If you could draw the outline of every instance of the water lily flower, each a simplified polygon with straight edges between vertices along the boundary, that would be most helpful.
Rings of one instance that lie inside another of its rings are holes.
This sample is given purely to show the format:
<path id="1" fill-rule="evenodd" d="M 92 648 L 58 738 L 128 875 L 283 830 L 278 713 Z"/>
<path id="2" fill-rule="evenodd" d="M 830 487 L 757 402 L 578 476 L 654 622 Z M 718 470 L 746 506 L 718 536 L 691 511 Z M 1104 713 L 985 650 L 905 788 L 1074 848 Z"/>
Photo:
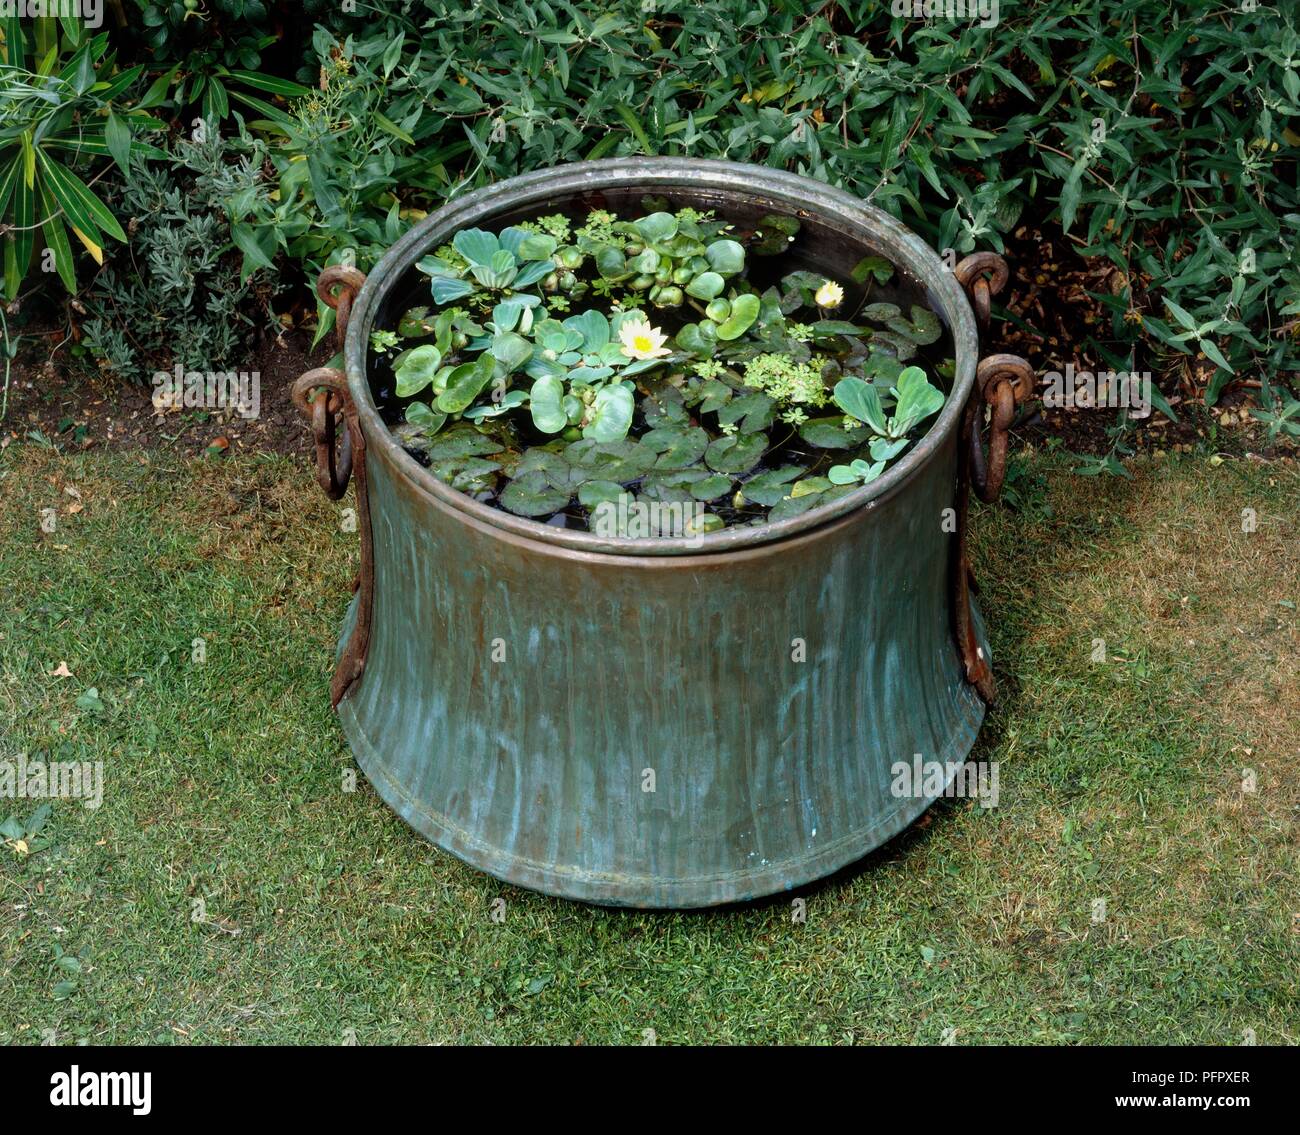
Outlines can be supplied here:
<path id="1" fill-rule="evenodd" d="M 816 292 L 814 298 L 817 305 L 823 308 L 832 309 L 839 306 L 844 298 L 843 288 L 837 283 L 827 279 Z"/>
<path id="2" fill-rule="evenodd" d="M 671 354 L 671 350 L 663 345 L 668 337 L 658 328 L 652 327 L 646 319 L 625 321 L 620 328 L 619 335 L 623 355 L 634 360 L 647 360 L 661 357 Z"/>

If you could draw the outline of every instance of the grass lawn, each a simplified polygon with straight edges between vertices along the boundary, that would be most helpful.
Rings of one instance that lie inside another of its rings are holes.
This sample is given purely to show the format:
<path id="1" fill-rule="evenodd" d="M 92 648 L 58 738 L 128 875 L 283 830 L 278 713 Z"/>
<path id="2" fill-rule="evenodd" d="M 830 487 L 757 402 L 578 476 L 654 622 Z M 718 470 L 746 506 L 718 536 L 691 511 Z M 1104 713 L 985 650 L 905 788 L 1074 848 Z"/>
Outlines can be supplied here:
<path id="1" fill-rule="evenodd" d="M 1240 1043 L 1250 1029 L 1261 1044 L 1300 1042 L 1300 787 L 1300 557 L 1295 549 L 1300 480 L 1296 464 L 1176 456 L 1134 464 L 1134 480 L 1078 478 L 1052 453 L 1018 457 L 1009 489 L 1021 507 L 983 509 L 976 517 L 978 563 L 1002 692 L 976 754 L 1000 762 L 1000 806 L 948 802 L 863 863 L 807 891 L 807 923 L 792 922 L 789 899 L 704 913 L 654 914 L 596 909 L 513 890 L 418 839 L 361 783 L 343 791 L 352 762 L 327 703 L 334 636 L 345 609 L 356 543 L 301 461 L 244 458 L 194 462 L 143 451 L 66 457 L 33 444 L 0 452 L 0 756 L 104 762 L 103 807 L 60 800 L 25 856 L 12 839 L 0 847 L 0 1042 L 179 1043 L 641 1043 L 651 1029 L 659 1042 Z M 0 814 L 29 818 L 34 802 L 0 800 Z M 504 924 L 490 918 L 497 896 L 507 898 Z M 56 509 L 55 531 L 40 531 L 44 509 Z M 1243 509 L 1254 509 L 1256 531 L 1243 532 Z"/>

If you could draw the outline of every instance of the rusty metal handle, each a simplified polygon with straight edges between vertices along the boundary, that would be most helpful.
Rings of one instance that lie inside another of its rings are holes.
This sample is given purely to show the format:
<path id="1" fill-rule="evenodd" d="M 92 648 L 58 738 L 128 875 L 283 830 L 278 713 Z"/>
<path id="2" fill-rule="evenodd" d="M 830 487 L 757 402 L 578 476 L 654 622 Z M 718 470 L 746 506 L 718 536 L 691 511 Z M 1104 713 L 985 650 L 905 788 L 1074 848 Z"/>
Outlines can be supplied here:
<path id="1" fill-rule="evenodd" d="M 1018 405 L 1033 395 L 1035 380 L 1031 365 L 1018 355 L 994 354 L 981 359 L 977 366 L 975 387 L 964 410 L 959 438 L 957 548 L 953 566 L 953 598 L 954 632 L 967 678 L 987 704 L 994 703 L 996 687 L 990 663 L 977 639 L 970 594 L 976 586 L 969 556 L 968 529 L 969 496 L 972 486 L 981 500 L 991 503 L 998 498 L 1005 475 L 1009 434 Z M 968 294 L 980 331 L 987 331 L 991 312 L 991 298 L 1006 285 L 1010 275 L 1005 261 L 995 254 L 986 252 L 970 255 L 957 264 L 953 272 Z M 988 408 L 988 452 L 986 457 L 983 437 L 986 414 Z"/>
<path id="2" fill-rule="evenodd" d="M 304 373 L 292 386 L 291 396 L 295 406 L 311 421 L 316 453 L 316 479 L 330 500 L 342 499 L 351 480 L 355 490 L 358 526 L 361 545 L 361 566 L 352 590 L 359 592 L 357 615 L 352 633 L 339 658 L 331 684 L 331 703 L 335 708 L 364 670 L 372 623 L 373 583 L 373 549 L 365 464 L 365 440 L 343 370 L 324 366 Z M 344 346 L 352 305 L 365 280 L 364 275 L 352 267 L 332 266 L 321 272 L 316 291 L 322 300 L 336 310 L 336 340 L 341 351 Z M 340 422 L 343 428 L 341 445 L 338 440 Z"/>
<path id="3" fill-rule="evenodd" d="M 352 470 L 351 431 L 345 428 L 342 447 L 336 446 L 338 420 L 346 415 L 351 402 L 343 372 L 333 368 L 317 368 L 303 374 L 293 385 L 291 395 L 294 404 L 311 423 L 316 452 L 316 474 L 318 483 L 330 499 L 339 500 L 345 494 Z"/>
<path id="4" fill-rule="evenodd" d="M 1019 356 L 995 353 L 979 361 L 976 374 L 976 389 L 982 402 L 991 407 L 987 461 L 982 442 L 982 407 L 974 394 L 968 403 L 963 424 L 971 470 L 971 483 L 982 500 L 989 504 L 997 499 L 1005 474 L 1008 438 L 1018 406 L 1033 394 L 1034 374 L 1028 362 Z"/>

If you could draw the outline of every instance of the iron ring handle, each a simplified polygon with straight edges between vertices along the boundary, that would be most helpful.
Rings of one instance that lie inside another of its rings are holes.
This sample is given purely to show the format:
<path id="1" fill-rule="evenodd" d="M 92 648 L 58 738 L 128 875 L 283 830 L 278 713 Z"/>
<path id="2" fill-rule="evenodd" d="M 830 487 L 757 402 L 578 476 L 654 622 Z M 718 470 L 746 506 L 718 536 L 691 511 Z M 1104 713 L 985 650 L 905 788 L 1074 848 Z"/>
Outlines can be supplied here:
<path id="1" fill-rule="evenodd" d="M 294 404 L 311 422 L 316 454 L 316 478 L 322 489 L 331 500 L 339 500 L 345 494 L 352 470 L 351 430 L 345 427 L 341 445 L 336 444 L 338 419 L 347 417 L 351 404 L 343 373 L 335 368 L 317 368 L 304 374 L 294 383 L 291 394 Z"/>

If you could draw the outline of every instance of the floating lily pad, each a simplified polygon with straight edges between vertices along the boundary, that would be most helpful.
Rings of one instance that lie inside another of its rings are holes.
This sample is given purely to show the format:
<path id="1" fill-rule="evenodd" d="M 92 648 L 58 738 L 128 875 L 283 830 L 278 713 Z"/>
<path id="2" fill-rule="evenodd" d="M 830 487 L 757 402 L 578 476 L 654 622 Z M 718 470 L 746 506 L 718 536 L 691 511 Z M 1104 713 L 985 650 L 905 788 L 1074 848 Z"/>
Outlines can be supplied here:
<path id="1" fill-rule="evenodd" d="M 705 455 L 708 466 L 716 472 L 737 474 L 746 472 L 760 461 L 768 445 L 768 437 L 764 432 L 728 437 L 722 437 L 710 443 Z"/>
<path id="2" fill-rule="evenodd" d="M 864 284 L 870 279 L 874 278 L 878 283 L 885 284 L 893 275 L 895 270 L 891 262 L 881 256 L 866 256 L 851 270 L 851 278 L 859 285 Z"/>
<path id="3" fill-rule="evenodd" d="M 816 492 L 811 494 L 797 497 L 788 496 L 778 501 L 771 509 L 768 515 L 768 521 L 774 522 L 798 516 L 822 503 L 825 492 Z"/>
<path id="4" fill-rule="evenodd" d="M 838 415 L 807 420 L 800 426 L 799 431 L 801 437 L 810 444 L 822 448 L 835 450 L 853 448 L 864 443 L 871 434 L 867 426 L 854 426 L 848 429 L 843 428 L 844 418 Z"/>
<path id="5" fill-rule="evenodd" d="M 941 323 L 936 313 L 918 305 L 911 307 L 911 321 L 896 317 L 887 321 L 888 328 L 898 335 L 919 345 L 928 345 L 938 340 L 942 331 Z"/>
<path id="6" fill-rule="evenodd" d="M 610 443 L 600 443 L 590 439 L 584 439 L 569 444 L 563 451 L 564 460 L 574 467 L 585 471 L 590 479 L 598 479 L 626 483 L 637 479 L 654 466 L 656 456 L 653 451 L 638 441 L 628 440 Z"/>
<path id="7" fill-rule="evenodd" d="M 503 447 L 490 436 L 471 426 L 457 425 L 448 429 L 426 447 L 426 452 L 432 463 L 436 463 L 452 459 L 487 455 L 499 453 Z"/>
<path id="8" fill-rule="evenodd" d="M 741 484 L 740 490 L 744 498 L 769 508 L 789 494 L 789 483 L 807 471 L 802 466 L 788 465 L 775 469 L 765 470 Z"/>
<path id="9" fill-rule="evenodd" d="M 689 417 L 682 393 L 676 386 L 664 383 L 651 390 L 641 401 L 641 408 L 647 423 L 654 428 L 675 424 L 683 424 L 689 421 Z"/>
<path id="10" fill-rule="evenodd" d="M 917 349 L 915 342 L 892 331 L 877 332 L 873 339 L 873 344 L 880 350 L 890 354 L 900 361 L 905 361 L 915 356 Z"/>
<path id="11" fill-rule="evenodd" d="M 706 413 L 717 412 L 732 399 L 734 392 L 730 386 L 716 379 L 712 379 L 705 382 L 701 388 L 702 399 L 699 404 L 699 413 Z"/>
<path id="12" fill-rule="evenodd" d="M 588 508 L 594 508 L 601 504 L 616 504 L 625 491 L 624 487 L 617 482 L 605 480 L 593 480 L 585 483 L 577 490 L 580 503 Z"/>
<path id="13" fill-rule="evenodd" d="M 701 478 L 690 485 L 690 494 L 695 500 L 705 502 L 716 499 L 730 490 L 733 483 L 732 477 L 721 474 L 713 474 Z"/>
<path id="14" fill-rule="evenodd" d="M 743 435 L 768 428 L 774 419 L 775 403 L 768 395 L 755 391 L 734 397 L 718 411 L 718 422 L 724 425 L 736 424 Z"/>
<path id="15" fill-rule="evenodd" d="M 501 464 L 478 457 L 458 457 L 431 465 L 433 474 L 455 489 L 472 494 L 494 489 L 497 479 L 495 475 L 501 468 Z"/>
<path id="16" fill-rule="evenodd" d="M 652 429 L 641 437 L 641 444 L 657 454 L 656 468 L 662 470 L 684 469 L 694 464 L 704 456 L 710 442 L 707 432 L 702 428 L 671 425 Z"/>
<path id="17" fill-rule="evenodd" d="M 568 489 L 555 489 L 542 472 L 531 472 L 515 478 L 503 490 L 499 499 L 502 506 L 515 514 L 527 517 L 539 517 L 556 512 L 568 505 L 572 494 Z"/>

